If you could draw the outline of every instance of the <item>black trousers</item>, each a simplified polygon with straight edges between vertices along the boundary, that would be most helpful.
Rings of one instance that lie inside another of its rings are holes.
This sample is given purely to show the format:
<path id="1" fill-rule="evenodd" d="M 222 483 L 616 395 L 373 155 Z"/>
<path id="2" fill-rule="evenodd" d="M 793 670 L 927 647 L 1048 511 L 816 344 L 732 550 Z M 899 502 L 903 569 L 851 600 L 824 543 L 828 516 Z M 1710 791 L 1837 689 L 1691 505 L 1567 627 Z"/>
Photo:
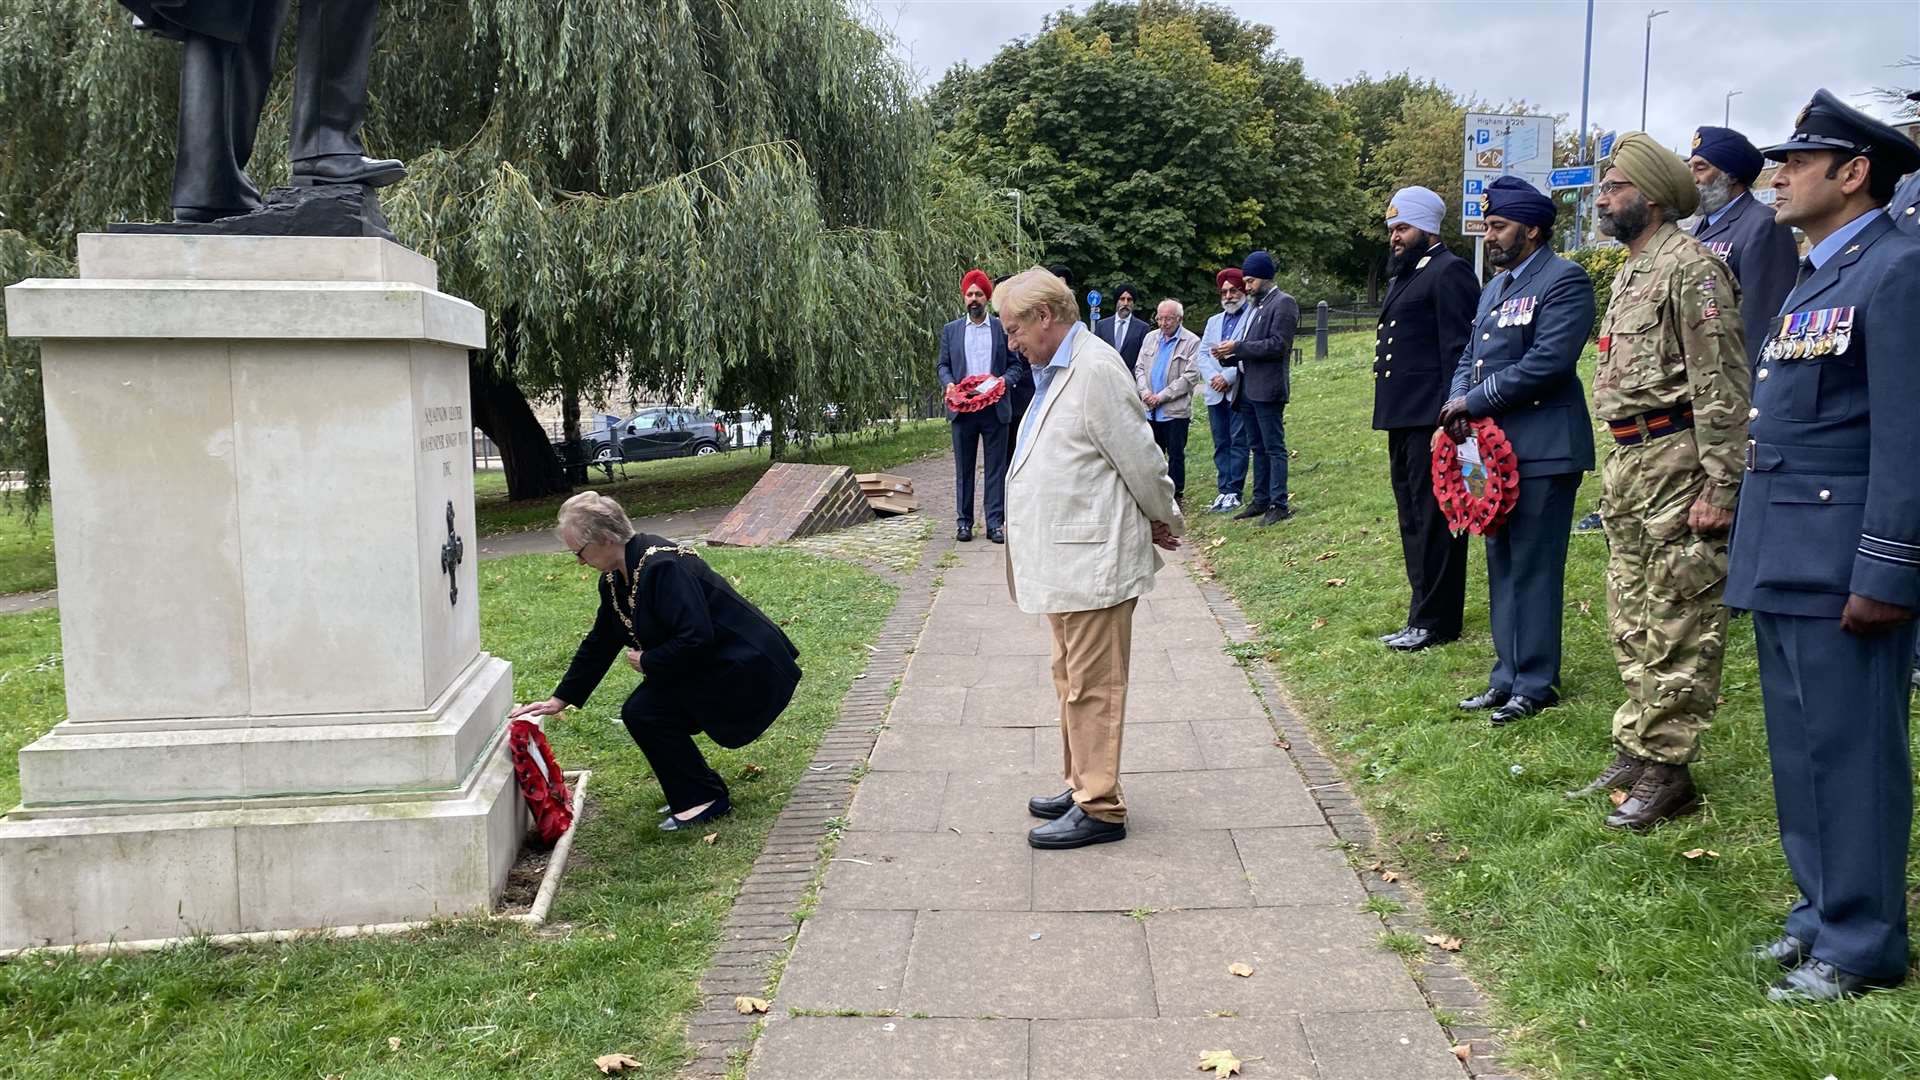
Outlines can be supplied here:
<path id="1" fill-rule="evenodd" d="M 702 730 L 702 719 L 665 693 L 642 684 L 628 697 L 621 710 L 622 721 L 648 763 L 674 813 L 727 797 L 728 789 L 722 778 L 709 766 L 692 736 Z"/>
<path id="2" fill-rule="evenodd" d="M 1538 700 L 1550 700 L 1557 692 L 1561 670 L 1565 567 L 1576 495 L 1582 476 L 1574 474 L 1522 478 L 1517 501 L 1500 531 L 1486 539 L 1490 618 L 1496 661 L 1489 678 L 1489 687 Z"/>
<path id="3" fill-rule="evenodd" d="M 273 75 L 275 55 L 289 0 L 262 0 L 256 6 L 246 37 L 236 44 L 190 31 L 183 40 L 176 162 L 172 206 L 208 210 L 250 210 L 260 205 L 260 192 L 244 172 L 255 144 L 260 115 Z M 364 154 L 360 133 L 364 121 L 370 57 L 380 0 L 302 0 L 297 36 L 290 151 L 292 161 L 337 154 Z"/>
<path id="4" fill-rule="evenodd" d="M 1176 498 L 1182 497 L 1184 491 L 1186 467 L 1186 451 L 1190 430 L 1190 418 L 1149 421 L 1154 440 L 1167 456 L 1168 474 L 1176 489 Z"/>
<path id="5" fill-rule="evenodd" d="M 986 524 L 989 529 L 1001 528 L 1004 523 L 1004 488 L 1009 458 L 1009 426 L 999 419 L 993 406 L 976 412 L 955 414 L 950 423 L 956 466 L 956 524 L 971 527 L 974 522 L 975 477 L 980 458 L 984 456 L 985 479 L 984 504 Z M 979 451 L 983 444 L 986 449 L 983 456 Z"/>
<path id="6" fill-rule="evenodd" d="M 1391 484 L 1394 492 L 1404 561 L 1411 593 L 1406 625 L 1431 630 L 1441 637 L 1455 638 L 1461 633 L 1467 573 L 1468 535 L 1453 536 L 1433 492 L 1431 476 L 1431 443 L 1434 427 L 1389 429 L 1388 434 Z"/>

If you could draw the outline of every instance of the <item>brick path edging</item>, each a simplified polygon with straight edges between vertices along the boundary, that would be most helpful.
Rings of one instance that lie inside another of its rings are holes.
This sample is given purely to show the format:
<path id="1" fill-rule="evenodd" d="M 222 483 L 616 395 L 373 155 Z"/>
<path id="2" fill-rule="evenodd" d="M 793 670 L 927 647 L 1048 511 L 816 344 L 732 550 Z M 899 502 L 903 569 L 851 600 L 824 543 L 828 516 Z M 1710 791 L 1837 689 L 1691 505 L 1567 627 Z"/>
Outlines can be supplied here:
<path id="1" fill-rule="evenodd" d="M 1321 752 L 1311 732 L 1294 711 L 1265 660 L 1250 658 L 1245 667 L 1258 695 L 1263 698 L 1286 751 L 1307 782 L 1308 789 L 1338 839 L 1360 851 L 1375 851 L 1379 836 L 1337 765 Z M 1453 1045 L 1468 1044 L 1471 1053 L 1463 1064 L 1472 1080 L 1524 1080 L 1518 1075 L 1502 1071 L 1496 1060 L 1503 1051 L 1496 1032 L 1488 1023 L 1489 1006 L 1480 989 L 1465 976 L 1458 956 L 1429 946 L 1426 957 L 1413 965 L 1418 985 L 1430 1008 L 1454 1020 L 1440 1023 Z M 1422 899 L 1405 885 L 1363 872 L 1358 875 L 1369 894 L 1399 903 L 1401 912 L 1382 917 L 1388 929 L 1421 937 L 1439 932 L 1429 925 Z M 1210 575 L 1198 576 L 1198 584 L 1211 612 L 1233 644 L 1254 642 L 1258 634 L 1235 599 Z"/>

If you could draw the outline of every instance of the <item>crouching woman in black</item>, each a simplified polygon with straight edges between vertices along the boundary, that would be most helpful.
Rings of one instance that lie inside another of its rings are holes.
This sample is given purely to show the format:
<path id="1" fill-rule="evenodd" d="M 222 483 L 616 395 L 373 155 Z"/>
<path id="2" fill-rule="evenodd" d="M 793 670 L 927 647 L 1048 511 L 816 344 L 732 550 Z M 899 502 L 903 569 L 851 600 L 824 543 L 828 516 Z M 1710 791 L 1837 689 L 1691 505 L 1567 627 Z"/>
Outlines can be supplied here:
<path id="1" fill-rule="evenodd" d="M 618 502 L 590 491 L 569 498 L 559 512 L 557 534 L 580 562 L 601 571 L 598 615 L 551 698 L 515 709 L 511 717 L 551 715 L 584 704 L 622 650 L 628 663 L 644 676 L 620 710 L 623 722 L 648 761 L 669 802 L 660 829 L 672 832 L 725 815 L 732 809 L 725 781 L 708 766 L 692 736 L 701 731 L 722 747 L 741 748 L 759 737 L 786 707 L 802 674 L 796 663 L 798 651 L 780 628 L 691 551 L 659 536 L 635 532 Z"/>

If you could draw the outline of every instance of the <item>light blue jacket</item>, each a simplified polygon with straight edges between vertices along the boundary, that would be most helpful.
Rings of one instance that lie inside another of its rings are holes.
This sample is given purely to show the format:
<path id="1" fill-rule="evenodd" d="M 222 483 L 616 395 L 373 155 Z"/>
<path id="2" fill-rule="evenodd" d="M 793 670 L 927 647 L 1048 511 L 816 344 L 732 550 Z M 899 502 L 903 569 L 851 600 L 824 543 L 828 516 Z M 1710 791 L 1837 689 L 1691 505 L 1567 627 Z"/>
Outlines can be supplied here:
<path id="1" fill-rule="evenodd" d="M 1237 366 L 1222 367 L 1212 355 L 1212 348 L 1223 341 L 1222 332 L 1225 311 L 1210 316 L 1205 328 L 1196 357 L 1196 367 L 1200 375 L 1200 387 L 1205 403 L 1211 406 L 1231 400 L 1237 388 L 1240 372 Z M 1232 339 L 1239 341 L 1251 321 L 1251 305 L 1243 305 Z M 1230 388 L 1225 393 L 1212 389 L 1211 380 L 1216 375 L 1224 376 Z"/>

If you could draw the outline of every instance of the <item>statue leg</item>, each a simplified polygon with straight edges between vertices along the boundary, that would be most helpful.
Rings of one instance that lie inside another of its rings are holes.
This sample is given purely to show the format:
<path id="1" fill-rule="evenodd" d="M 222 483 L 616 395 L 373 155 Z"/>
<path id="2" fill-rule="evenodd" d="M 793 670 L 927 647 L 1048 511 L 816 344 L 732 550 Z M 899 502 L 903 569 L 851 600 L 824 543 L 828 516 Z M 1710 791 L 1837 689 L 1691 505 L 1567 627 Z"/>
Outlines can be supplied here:
<path id="1" fill-rule="evenodd" d="M 171 203 L 178 221 L 206 221 L 249 212 L 261 206 L 260 191 L 246 174 L 272 73 L 275 51 L 286 8 L 285 0 L 269 2 L 258 8 L 246 39 L 236 44 L 190 31 L 183 37 L 176 166 Z"/>
<path id="2" fill-rule="evenodd" d="M 295 185 L 342 183 L 382 187 L 404 178 L 404 167 L 400 161 L 367 159 L 360 133 L 366 117 L 369 70 L 380 0 L 302 0 L 297 42 L 297 59 L 292 108 L 291 155 Z"/>

